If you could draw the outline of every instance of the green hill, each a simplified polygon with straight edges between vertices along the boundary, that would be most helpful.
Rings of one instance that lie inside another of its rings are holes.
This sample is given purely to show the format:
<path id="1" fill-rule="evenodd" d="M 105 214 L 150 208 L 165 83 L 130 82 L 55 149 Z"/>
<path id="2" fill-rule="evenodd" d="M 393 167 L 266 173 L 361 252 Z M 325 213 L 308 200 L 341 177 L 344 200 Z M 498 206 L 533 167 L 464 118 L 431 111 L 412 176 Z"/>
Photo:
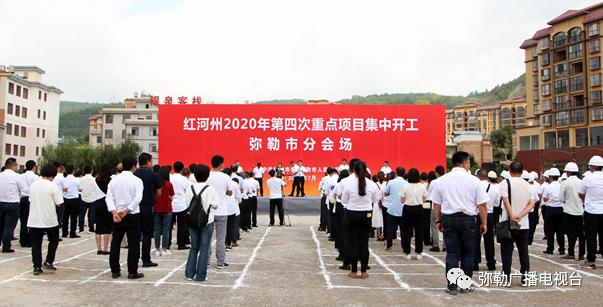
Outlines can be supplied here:
<path id="1" fill-rule="evenodd" d="M 88 117 L 99 113 L 102 108 L 109 107 L 123 107 L 123 103 L 114 103 L 108 104 L 83 102 L 61 101 L 59 123 L 59 137 L 67 139 L 75 139 L 85 141 L 87 141 L 88 135 Z"/>

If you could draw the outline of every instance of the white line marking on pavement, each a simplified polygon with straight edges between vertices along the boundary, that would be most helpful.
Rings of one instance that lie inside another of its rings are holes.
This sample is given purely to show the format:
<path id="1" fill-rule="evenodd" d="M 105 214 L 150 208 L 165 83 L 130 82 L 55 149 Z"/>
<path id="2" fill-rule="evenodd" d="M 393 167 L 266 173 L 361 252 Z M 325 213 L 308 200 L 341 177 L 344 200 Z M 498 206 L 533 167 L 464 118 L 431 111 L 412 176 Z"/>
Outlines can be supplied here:
<path id="1" fill-rule="evenodd" d="M 553 288 L 541 289 L 519 289 L 497 288 L 492 288 L 491 291 L 506 292 L 515 292 L 519 293 L 534 292 L 558 292 L 559 290 Z M 376 287 L 354 286 L 337 285 L 332 288 L 339 289 L 348 289 L 371 290 L 399 290 L 399 288 L 389 287 Z M 412 287 L 407 290 L 422 291 L 443 291 L 447 288 L 441 287 L 442 288 L 432 287 Z M 569 288 L 564 291 L 572 291 L 577 290 L 574 288 Z"/>
<path id="2" fill-rule="evenodd" d="M 570 265 L 565 264 L 556 262 L 545 257 L 540 256 L 530 253 L 529 255 L 537 259 L 544 260 L 551 263 L 558 265 L 568 270 L 571 270 L 576 271 L 581 274 L 603 280 L 603 276 L 600 276 L 596 274 L 590 273 L 586 271 L 575 268 L 574 268 Z"/>
<path id="3" fill-rule="evenodd" d="M 220 288 L 230 288 L 232 285 L 217 285 L 205 284 L 201 282 L 164 282 L 163 285 L 188 285 L 201 287 Z M 154 284 L 157 282 L 151 281 L 141 281 L 119 280 L 92 280 L 89 282 L 96 283 L 124 284 Z M 46 283 L 50 282 L 53 283 L 79 283 L 83 280 L 52 280 L 37 278 L 30 278 L 20 277 L 15 280 L 32 281 Z"/>
<path id="4" fill-rule="evenodd" d="M 319 259 L 320 266 L 321 272 L 325 280 L 326 286 L 327 284 L 327 289 L 332 289 L 333 287 L 330 277 L 323 259 L 323 256 L 321 250 L 320 242 L 317 237 L 313 226 L 311 226 L 310 229 L 311 230 L 313 239 L 316 245 L 316 249 Z"/>
<path id="5" fill-rule="evenodd" d="M 165 282 L 176 272 L 182 269 L 186 265 L 187 261 L 186 259 L 182 264 L 172 270 L 162 278 L 153 285 L 156 287 L 164 283 Z"/>
<path id="6" fill-rule="evenodd" d="M 256 256 L 264 241 L 270 231 L 271 227 L 268 227 L 258 243 L 254 249 L 248 261 L 243 270 L 241 275 L 239 277 L 235 282 L 232 287 L 233 290 L 240 288 L 244 279 L 247 274 L 248 271 L 251 266 L 255 261 Z"/>
<path id="7" fill-rule="evenodd" d="M 445 268 L 446 268 L 446 266 L 444 262 L 438 258 L 428 253 L 424 252 L 423 251 L 423 255 L 435 261 L 441 266 Z M 473 283 L 476 288 L 476 289 L 480 289 L 486 292 L 490 292 L 490 289 L 483 287 L 479 286 L 474 280 Z M 414 246 L 413 247 L 414 249 Z"/>
<path id="8" fill-rule="evenodd" d="M 395 282 L 399 284 L 401 288 L 408 289 L 409 289 L 409 285 L 403 281 L 401 279 L 398 273 L 393 270 L 382 260 L 380 256 L 373 252 L 373 250 L 369 248 L 369 252 L 376 261 L 384 268 L 389 272 L 393 274 Z"/>

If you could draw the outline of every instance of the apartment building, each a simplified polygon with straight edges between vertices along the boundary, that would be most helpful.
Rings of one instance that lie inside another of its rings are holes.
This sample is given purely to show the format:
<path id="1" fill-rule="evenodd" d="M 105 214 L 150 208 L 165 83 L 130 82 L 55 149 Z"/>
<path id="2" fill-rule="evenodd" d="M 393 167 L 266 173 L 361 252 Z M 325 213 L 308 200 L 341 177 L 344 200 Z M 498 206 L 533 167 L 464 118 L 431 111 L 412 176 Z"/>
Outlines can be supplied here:
<path id="1" fill-rule="evenodd" d="M 603 2 L 586 8 L 569 10 L 548 22 L 548 26 L 535 32 L 533 36 L 522 43 L 520 48 L 524 50 L 526 75 L 526 124 L 516 129 L 518 156 L 540 167 L 571 160 L 581 163 L 593 154 L 603 154 L 603 119 L 601 69 L 601 22 L 603 18 Z"/>
<path id="2" fill-rule="evenodd" d="M 2 148 L 0 152 L 0 160 L 4 161 L 7 157 L 14 157 L 22 167 L 28 159 L 38 161 L 42 154 L 43 147 L 49 144 L 56 144 L 58 140 L 58 133 L 60 96 L 63 92 L 59 88 L 42 83 L 42 77 L 46 72 L 37 66 L 6 66 L 0 65 L 0 125 L 5 128 L 0 130 Z"/>

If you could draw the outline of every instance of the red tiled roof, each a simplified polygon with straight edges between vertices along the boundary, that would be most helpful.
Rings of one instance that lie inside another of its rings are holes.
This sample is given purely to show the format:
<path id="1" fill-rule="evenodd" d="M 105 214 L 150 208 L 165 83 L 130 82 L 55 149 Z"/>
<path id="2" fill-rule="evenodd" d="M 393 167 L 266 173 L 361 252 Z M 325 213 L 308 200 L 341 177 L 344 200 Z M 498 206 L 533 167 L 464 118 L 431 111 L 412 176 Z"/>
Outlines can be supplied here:
<path id="1" fill-rule="evenodd" d="M 533 35 L 532 39 L 537 40 L 541 38 L 543 38 L 549 35 L 551 35 L 550 34 L 552 27 L 549 27 L 539 30 Z"/>
<path id="2" fill-rule="evenodd" d="M 571 18 L 578 16 L 582 14 L 586 14 L 588 12 L 584 10 L 569 10 L 564 13 L 560 15 L 547 23 L 550 25 L 553 25 L 559 22 L 564 21 Z"/>
<path id="3" fill-rule="evenodd" d="M 482 106 L 478 107 L 477 109 L 478 111 L 487 110 L 499 109 L 500 107 L 500 105 L 498 104 L 494 104 L 496 105 Z"/>
<path id="4" fill-rule="evenodd" d="M 527 39 L 520 45 L 520 49 L 526 49 L 533 46 L 537 45 L 537 41 L 533 39 Z"/>
<path id="5" fill-rule="evenodd" d="M 603 19 L 603 8 L 598 8 L 591 11 L 585 16 L 584 20 L 584 24 L 586 24 Z"/>
<path id="6" fill-rule="evenodd" d="M 96 114 L 98 115 L 93 115 L 88 117 L 88 120 L 98 119 L 102 118 L 102 114 Z"/>

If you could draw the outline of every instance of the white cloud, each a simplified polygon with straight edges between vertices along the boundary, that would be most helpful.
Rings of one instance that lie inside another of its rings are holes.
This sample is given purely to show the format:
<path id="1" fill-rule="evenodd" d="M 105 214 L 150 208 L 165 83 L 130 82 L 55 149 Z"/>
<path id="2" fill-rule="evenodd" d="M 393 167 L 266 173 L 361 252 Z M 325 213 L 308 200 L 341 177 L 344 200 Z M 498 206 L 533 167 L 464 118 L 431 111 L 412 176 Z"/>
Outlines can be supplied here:
<path id="1" fill-rule="evenodd" d="M 297 2 L 272 0 L 240 1 L 202 1 L 184 0 L 172 2 L 131 0 L 99 1 L 86 0 L 22 1 L 0 0 L 0 27 L 4 29 L 0 57 L 2 64 L 38 65 L 47 71 L 46 82 L 65 90 L 64 99 L 86 101 L 110 101 L 131 96 L 134 91 L 145 89 L 157 95 L 201 95 L 206 101 L 231 102 L 292 98 L 316 98 L 339 99 L 353 95 L 406 92 L 429 92 L 463 95 L 475 89 L 482 90 L 517 77 L 524 69 L 522 52 L 518 46 L 551 19 L 571 8 L 580 8 L 593 4 L 586 1 L 508 1 L 376 1 L 310 0 Z"/>

